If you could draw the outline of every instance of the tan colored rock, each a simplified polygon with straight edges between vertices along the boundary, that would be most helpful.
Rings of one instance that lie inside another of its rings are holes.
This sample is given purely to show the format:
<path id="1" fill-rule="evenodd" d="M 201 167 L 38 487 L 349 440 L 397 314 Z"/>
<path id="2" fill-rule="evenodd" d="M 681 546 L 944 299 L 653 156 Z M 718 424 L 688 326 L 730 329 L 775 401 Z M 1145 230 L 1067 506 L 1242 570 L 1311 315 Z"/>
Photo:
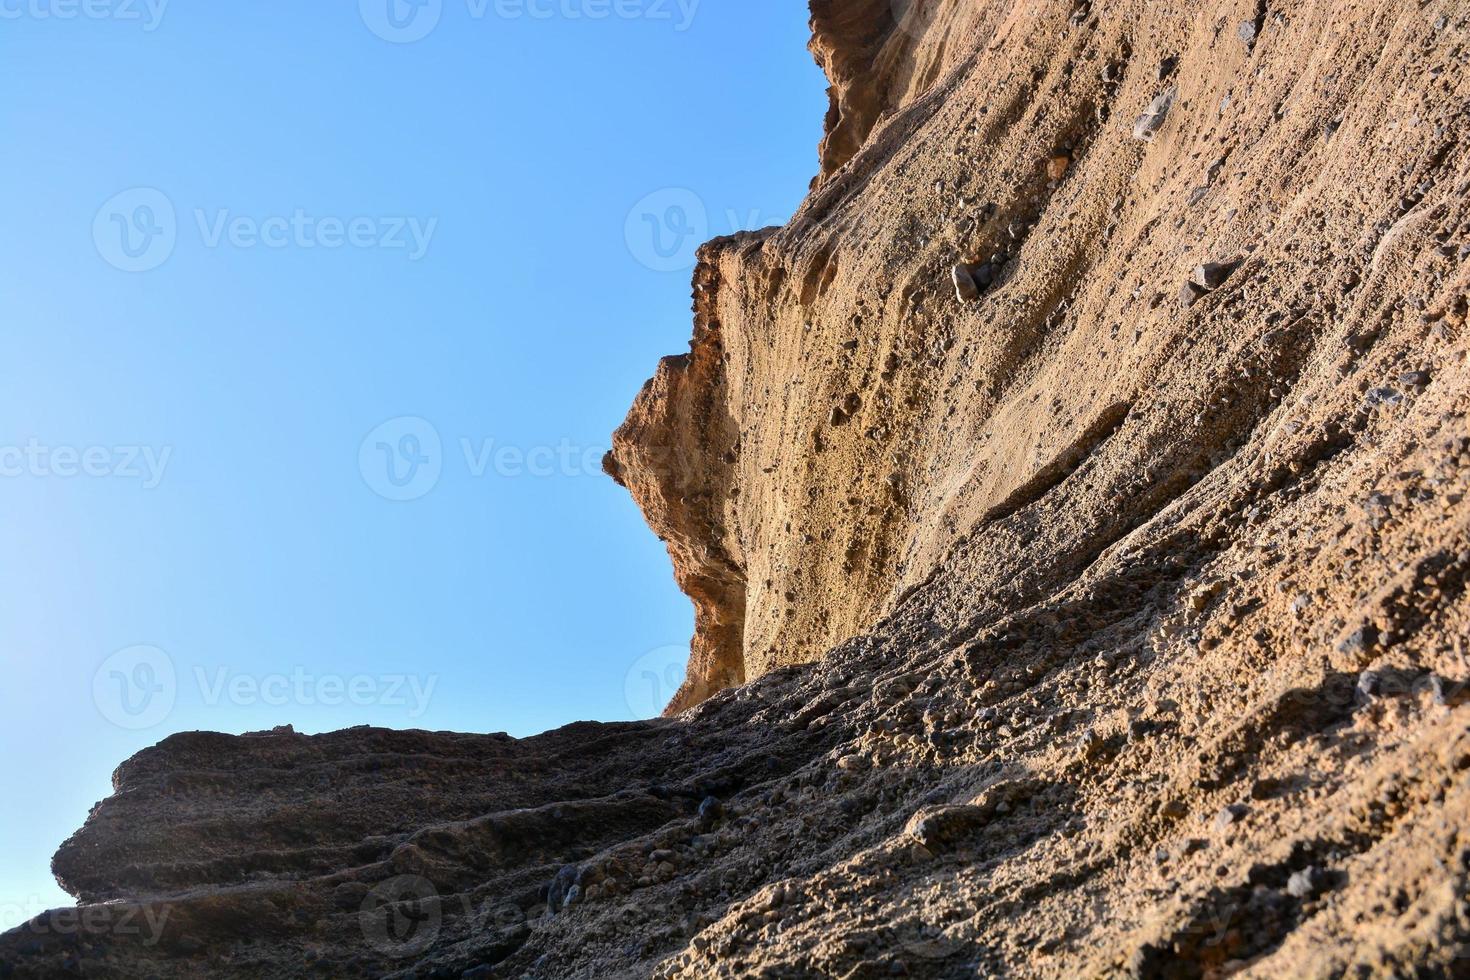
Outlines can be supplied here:
<path id="1" fill-rule="evenodd" d="M 961 263 L 954 266 L 952 270 L 952 279 L 955 289 L 956 297 L 961 303 L 974 302 L 980 298 L 980 291 L 968 264 Z"/>
<path id="2" fill-rule="evenodd" d="M 1463 70 L 1467 17 L 1451 4 L 1388 0 L 1273 7 L 1247 52 L 1218 8 L 1202 2 L 1047 5 L 1013 0 L 813 3 L 814 50 L 834 83 L 817 186 L 787 227 L 712 241 L 700 252 L 690 353 L 662 361 L 617 434 L 607 465 L 648 515 L 697 611 L 689 679 L 664 720 L 570 727 L 531 739 L 357 730 L 320 736 L 176 736 L 122 764 L 109 797 L 55 858 L 58 877 L 98 919 L 83 942 L 53 926 L 0 936 L 0 962 L 16 976 L 299 977 L 306 963 L 323 975 L 738 977 L 1456 976 L 1465 963 L 1470 825 L 1470 506 L 1470 379 L 1464 330 L 1470 281 L 1470 74 Z M 979 303 L 955 304 L 946 273 L 958 253 L 1004 269 Z M 1242 264 L 1188 306 L 1172 300 L 1202 264 L 1240 255 Z M 1138 142 L 1132 123 L 1167 77 L 1178 98 Z M 129 910 L 168 918 L 156 943 L 114 927 Z M 1054 187 L 1036 162 L 1064 145 L 1072 162 Z M 959 201 L 978 218 L 960 233 Z"/>

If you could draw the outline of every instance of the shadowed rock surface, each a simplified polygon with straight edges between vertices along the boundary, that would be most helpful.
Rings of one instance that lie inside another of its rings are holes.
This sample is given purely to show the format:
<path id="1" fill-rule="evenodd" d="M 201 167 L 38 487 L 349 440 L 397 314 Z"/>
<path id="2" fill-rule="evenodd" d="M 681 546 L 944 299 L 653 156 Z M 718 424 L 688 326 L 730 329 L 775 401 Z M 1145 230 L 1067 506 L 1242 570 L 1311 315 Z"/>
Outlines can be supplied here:
<path id="1" fill-rule="evenodd" d="M 1465 331 L 1470 274 L 1470 7 L 1442 0 L 1209 4 L 813 0 L 813 51 L 834 84 L 818 181 L 789 225 L 708 243 L 696 271 L 691 351 L 663 361 L 617 434 L 606 466 L 642 506 L 698 612 L 689 679 L 664 720 L 622 725 L 579 724 L 531 739 L 358 729 L 318 737 L 179 735 L 123 764 L 111 796 L 55 858 L 58 876 L 94 917 L 84 928 L 56 914 L 0 937 L 0 976 L 805 977 L 1470 976 L 1470 599 L 1470 382 Z M 977 287 L 956 295 L 958 265 Z"/>

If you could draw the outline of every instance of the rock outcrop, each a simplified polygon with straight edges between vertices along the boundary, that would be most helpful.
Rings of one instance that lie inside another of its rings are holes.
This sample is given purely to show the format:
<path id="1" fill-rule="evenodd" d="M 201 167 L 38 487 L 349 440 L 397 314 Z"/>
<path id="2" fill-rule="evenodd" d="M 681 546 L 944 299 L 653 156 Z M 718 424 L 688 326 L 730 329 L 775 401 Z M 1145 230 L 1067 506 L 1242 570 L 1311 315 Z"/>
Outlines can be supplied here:
<path id="1" fill-rule="evenodd" d="M 1465 322 L 1470 285 L 1470 8 L 1443 0 L 1308 0 L 1291 6 L 945 0 L 813 2 L 813 49 L 834 85 L 818 181 L 788 226 L 713 241 L 700 252 L 690 353 L 663 361 L 616 436 L 606 466 L 648 514 L 698 612 L 689 679 L 666 718 L 632 725 L 578 725 L 531 739 L 357 730 L 319 737 L 179 735 L 123 764 L 109 798 L 56 857 L 57 875 L 86 905 L 0 937 L 0 976 L 497 977 L 1470 976 L 1470 505 L 1470 385 Z"/>

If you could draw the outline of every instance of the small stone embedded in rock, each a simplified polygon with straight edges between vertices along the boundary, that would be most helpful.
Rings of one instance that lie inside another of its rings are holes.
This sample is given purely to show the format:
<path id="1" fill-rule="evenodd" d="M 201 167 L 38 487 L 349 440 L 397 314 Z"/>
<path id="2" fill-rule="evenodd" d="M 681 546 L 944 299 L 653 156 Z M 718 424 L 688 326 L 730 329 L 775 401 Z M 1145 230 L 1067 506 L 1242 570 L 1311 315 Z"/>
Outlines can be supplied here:
<path id="1" fill-rule="evenodd" d="M 1151 141 L 1162 126 L 1174 102 L 1176 95 L 1176 89 L 1171 87 L 1153 100 L 1142 115 L 1136 120 L 1133 132 L 1134 140 Z"/>
<path id="2" fill-rule="evenodd" d="M 1252 799 L 1260 801 L 1270 799 L 1282 792 L 1282 784 L 1280 780 L 1270 777 L 1264 777 L 1256 780 L 1252 785 L 1250 793 Z"/>
<path id="3" fill-rule="evenodd" d="M 1066 175 L 1071 163 L 1071 157 L 1065 153 L 1057 153 L 1049 158 L 1046 165 L 1047 175 L 1050 180 L 1059 181 Z"/>
<path id="4" fill-rule="evenodd" d="M 1169 819 L 1178 819 L 1188 814 L 1188 806 L 1181 800 L 1175 799 L 1164 804 L 1160 809 L 1160 815 Z"/>
<path id="5" fill-rule="evenodd" d="M 1428 678 L 1430 691 L 1435 704 L 1439 706 L 1455 706 L 1467 700 L 1466 684 L 1451 682 L 1438 673 L 1431 673 Z"/>
<path id="6" fill-rule="evenodd" d="M 1214 830 L 1223 831 L 1238 821 L 1249 812 L 1249 808 L 1242 804 L 1232 804 L 1218 811 L 1213 822 Z"/>
<path id="7" fill-rule="evenodd" d="M 1288 880 L 1287 891 L 1292 897 L 1299 899 L 1307 899 L 1315 896 L 1325 889 L 1327 882 L 1327 875 L 1322 869 L 1312 866 L 1292 874 Z"/>
<path id="8" fill-rule="evenodd" d="M 1402 393 L 1391 387 L 1384 386 L 1372 389 L 1365 394 L 1363 403 L 1366 408 L 1376 408 L 1382 406 L 1395 406 L 1404 402 L 1405 398 Z"/>
<path id="9" fill-rule="evenodd" d="M 336 887 L 331 894 L 331 901 L 336 908 L 345 910 L 361 908 L 371 891 L 368 885 L 361 882 L 346 882 Z"/>
<path id="10" fill-rule="evenodd" d="M 933 853 L 959 839 L 984 827 L 989 822 L 989 813 L 981 807 L 970 805 L 945 805 L 922 808 L 911 817 L 905 829 L 906 836 Z"/>
<path id="11" fill-rule="evenodd" d="M 715 797 L 711 796 L 705 798 L 699 805 L 697 813 L 698 819 L 706 823 L 711 823 L 720 818 L 724 812 L 724 805 Z"/>
<path id="12" fill-rule="evenodd" d="M 1380 632 L 1376 625 L 1370 623 L 1362 625 L 1347 635 L 1338 646 L 1339 651 L 1346 654 L 1357 656 L 1362 656 L 1372 652 L 1378 645 L 1380 641 Z"/>
<path id="13" fill-rule="evenodd" d="M 1182 285 L 1178 294 L 1178 302 L 1185 307 L 1191 307 L 1201 298 L 1207 294 L 1208 290 L 1194 281 L 1186 281 Z"/>
<path id="14" fill-rule="evenodd" d="M 1381 690 L 1382 684 L 1380 675 L 1372 671 L 1363 671 L 1359 676 L 1356 686 L 1357 699 L 1361 703 L 1369 703 L 1376 700 Z"/>
<path id="15" fill-rule="evenodd" d="M 1431 379 L 1429 372 L 1421 370 L 1402 373 L 1398 378 L 1399 382 L 1410 387 L 1424 387 L 1428 385 Z"/>
<path id="16" fill-rule="evenodd" d="M 579 865 L 564 865 L 554 877 L 548 888 L 547 899 L 547 908 L 554 912 L 562 908 L 567 902 L 570 891 L 575 887 L 579 872 Z"/>
<path id="17" fill-rule="evenodd" d="M 1208 262 L 1195 267 L 1192 280 L 1207 290 L 1213 290 L 1222 286 L 1240 265 L 1240 260 L 1221 262 Z"/>
<path id="18" fill-rule="evenodd" d="M 975 281 L 969 266 L 963 263 L 955 265 L 952 270 L 952 276 L 957 298 L 961 303 L 977 301 L 980 297 L 980 290 Z"/>
<path id="19" fill-rule="evenodd" d="M 1258 33 L 1256 25 L 1253 21 L 1243 21 L 1238 25 L 1237 34 L 1241 41 L 1246 45 L 1248 49 L 1252 47 L 1256 41 Z"/>
<path id="20" fill-rule="evenodd" d="M 1107 740 L 1094 729 L 1089 729 L 1084 734 L 1079 744 L 1079 750 L 1084 758 L 1090 760 L 1100 755 L 1107 747 Z"/>

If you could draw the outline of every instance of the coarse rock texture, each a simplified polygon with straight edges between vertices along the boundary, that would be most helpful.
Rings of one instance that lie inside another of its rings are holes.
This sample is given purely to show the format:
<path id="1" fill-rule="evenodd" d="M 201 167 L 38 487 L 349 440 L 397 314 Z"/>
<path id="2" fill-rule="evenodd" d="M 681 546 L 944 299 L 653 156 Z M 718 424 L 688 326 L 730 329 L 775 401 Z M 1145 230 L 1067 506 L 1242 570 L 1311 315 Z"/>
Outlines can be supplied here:
<path id="1" fill-rule="evenodd" d="M 56 857 L 57 875 L 88 907 L 0 937 L 0 976 L 485 977 L 1205 977 L 1470 976 L 1470 596 L 1470 384 L 1465 325 L 1470 284 L 1470 7 L 1441 0 L 1306 0 L 1292 5 L 1020 0 L 813 2 L 813 50 L 834 84 L 819 178 L 788 226 L 714 241 L 700 252 L 691 352 L 664 361 L 637 400 L 605 465 L 642 506 L 698 611 L 689 678 L 667 718 L 633 725 L 578 725 L 531 739 L 357 730 L 318 737 L 179 735 L 125 763 L 109 798 Z M 979 298 L 959 299 L 960 265 Z"/>

